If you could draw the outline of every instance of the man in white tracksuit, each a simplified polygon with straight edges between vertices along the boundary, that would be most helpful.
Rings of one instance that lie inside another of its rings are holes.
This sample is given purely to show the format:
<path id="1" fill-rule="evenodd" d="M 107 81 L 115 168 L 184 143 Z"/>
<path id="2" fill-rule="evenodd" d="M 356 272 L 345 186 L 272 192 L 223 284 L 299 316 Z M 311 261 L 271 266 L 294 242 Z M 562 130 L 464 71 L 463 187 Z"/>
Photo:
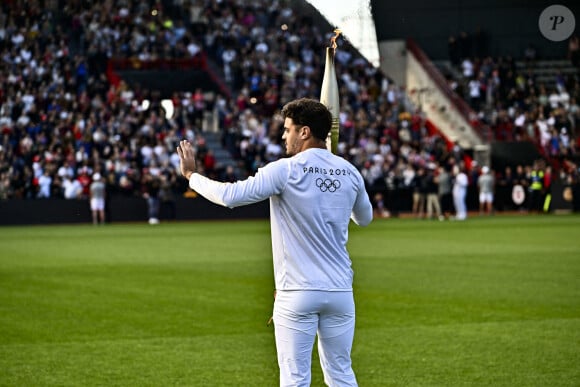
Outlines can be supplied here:
<path id="1" fill-rule="evenodd" d="M 456 212 L 455 220 L 463 220 L 467 219 L 467 214 L 466 197 L 468 185 L 468 176 L 464 173 L 462 168 L 455 166 L 454 169 L 454 178 L 453 189 L 452 194 Z"/>
<path id="2" fill-rule="evenodd" d="M 214 203 L 232 208 L 269 199 L 276 294 L 273 316 L 281 386 L 309 386 L 311 378 L 311 359 L 315 336 L 318 335 L 318 348 L 325 381 L 329 386 L 356 386 L 357 382 L 351 364 L 351 351 L 354 334 L 355 310 L 352 286 L 353 273 L 347 247 L 349 219 L 364 227 L 372 221 L 372 207 L 361 175 L 353 165 L 328 151 L 325 142 L 332 123 L 331 114 L 325 106 L 317 101 L 303 98 L 289 103 L 281 110 L 285 119 L 283 137 L 289 157 L 269 163 L 250 178 L 233 183 L 220 183 L 195 173 L 195 157 L 193 149 L 187 141 L 182 141 L 177 149 L 181 162 L 181 172 L 188 180 L 191 188 Z"/>

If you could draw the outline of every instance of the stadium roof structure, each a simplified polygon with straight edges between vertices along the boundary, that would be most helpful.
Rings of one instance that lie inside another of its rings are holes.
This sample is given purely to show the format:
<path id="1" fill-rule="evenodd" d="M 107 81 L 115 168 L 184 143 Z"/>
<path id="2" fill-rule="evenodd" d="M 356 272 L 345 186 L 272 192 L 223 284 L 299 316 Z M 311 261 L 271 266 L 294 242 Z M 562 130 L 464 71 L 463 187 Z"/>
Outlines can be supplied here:
<path id="1" fill-rule="evenodd" d="M 332 24 L 341 30 L 343 34 L 358 51 L 375 67 L 379 67 L 379 54 L 375 27 L 375 23 L 372 16 L 370 0 L 305 0 L 314 7 Z"/>

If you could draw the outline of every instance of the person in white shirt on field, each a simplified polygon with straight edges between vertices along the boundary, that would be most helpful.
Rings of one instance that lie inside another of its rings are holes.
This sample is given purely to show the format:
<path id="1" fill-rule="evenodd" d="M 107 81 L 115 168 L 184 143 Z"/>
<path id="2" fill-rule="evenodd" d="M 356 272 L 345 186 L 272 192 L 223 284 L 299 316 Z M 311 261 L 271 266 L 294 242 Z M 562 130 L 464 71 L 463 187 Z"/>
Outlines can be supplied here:
<path id="1" fill-rule="evenodd" d="M 312 349 L 317 334 L 320 359 L 326 384 L 334 386 L 356 386 L 357 382 L 351 363 L 351 351 L 354 334 L 355 312 L 353 293 L 353 272 L 347 248 L 349 219 L 361 226 L 369 225 L 373 216 L 373 210 L 361 175 L 353 165 L 327 150 L 325 142 L 332 123 L 331 115 L 327 108 L 316 100 L 303 98 L 288 103 L 283 107 L 284 127 L 283 139 L 288 157 L 270 163 L 259 169 L 255 175 L 245 180 L 232 183 L 223 183 L 211 180 L 195 172 L 196 167 L 194 150 L 188 141 L 182 141 L 177 149 L 180 159 L 180 169 L 183 176 L 188 179 L 191 188 L 214 203 L 231 208 L 270 199 L 271 232 L 276 292 L 273 316 L 281 386 L 306 386 L 310 384 Z"/>
<path id="2" fill-rule="evenodd" d="M 495 185 L 495 181 L 494 177 L 491 172 L 488 166 L 484 166 L 481 171 L 482 173 L 477 182 L 479 194 L 480 215 L 483 214 L 491 215 L 493 211 L 494 191 Z"/>
<path id="3" fill-rule="evenodd" d="M 454 204 L 456 212 L 456 216 L 455 219 L 461 221 L 467 219 L 467 214 L 466 197 L 468 185 L 468 178 L 462 168 L 455 166 L 453 171 L 455 176 L 452 191 Z"/>
<path id="4" fill-rule="evenodd" d="M 93 180 L 90 186 L 90 206 L 92 215 L 93 225 L 101 224 L 105 224 L 105 210 L 106 190 L 106 186 L 102 179 L 101 174 L 97 172 L 93 175 L 92 180 Z"/>

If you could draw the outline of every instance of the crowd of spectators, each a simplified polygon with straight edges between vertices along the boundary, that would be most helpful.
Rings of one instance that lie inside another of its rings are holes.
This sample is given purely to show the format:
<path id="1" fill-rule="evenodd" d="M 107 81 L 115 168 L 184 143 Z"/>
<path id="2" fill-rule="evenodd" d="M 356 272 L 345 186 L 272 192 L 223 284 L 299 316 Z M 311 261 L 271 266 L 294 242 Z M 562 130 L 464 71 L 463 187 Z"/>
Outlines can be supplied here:
<path id="1" fill-rule="evenodd" d="M 280 106 L 294 98 L 319 96 L 323 67 L 323 53 L 333 31 L 319 31 L 310 18 L 297 14 L 285 2 L 255 1 L 248 5 L 235 1 L 195 1 L 181 3 L 134 1 L 65 2 L 49 1 L 3 3 L 0 19 L 2 86 L 0 121 L 2 136 L 0 156 L 1 196 L 7 198 L 87 197 L 92 174 L 104 175 L 110 194 L 141 195 L 147 190 L 149 175 L 168 182 L 178 194 L 187 188 L 176 177 L 177 158 L 174 150 L 178 139 L 187 138 L 196 144 L 201 164 L 208 174 L 217 173 L 211 151 L 205 149 L 200 119 L 208 107 L 202 92 L 176 93 L 171 97 L 176 108 L 173 117 L 167 118 L 154 96 L 146 89 L 133 89 L 125 83 L 113 84 L 107 76 L 107 58 L 137 58 L 144 61 L 162 58 L 192 57 L 203 51 L 222 67 L 224 78 L 236 95 L 233 99 L 220 94 L 210 104 L 218 110 L 224 144 L 241 163 L 242 171 L 250 175 L 260 166 L 282 155 Z M 368 63 L 345 41 L 339 41 L 336 72 L 340 75 L 342 100 L 341 122 L 343 130 L 340 152 L 363 170 L 370 186 L 383 183 L 386 176 L 409 165 L 426 163 L 441 151 L 437 138 L 428 136 L 419 112 L 410 113 L 402 91 Z M 223 179 L 234 179 L 232 170 L 223 171 Z M 142 106 L 145 99 L 152 101 L 149 107 Z"/>
<path id="2" fill-rule="evenodd" d="M 104 177 L 109 195 L 157 197 L 165 201 L 188 192 L 186 182 L 178 178 L 176 146 L 180 139 L 188 139 L 196 146 L 201 171 L 226 182 L 252 174 L 261 166 L 282 156 L 280 106 L 297 97 L 319 97 L 325 48 L 334 32 L 320 30 L 309 16 L 299 14 L 285 1 L 258 0 L 250 2 L 226 0 L 139 1 L 135 0 L 82 2 L 39 0 L 24 2 L 8 1 L 0 5 L 0 132 L 0 198 L 87 198 L 93 174 L 97 173 Z M 428 131 L 423 114 L 410 103 L 401 89 L 371 65 L 344 39 L 340 39 L 336 57 L 336 68 L 341 88 L 341 132 L 339 153 L 360 168 L 371 192 L 391 191 L 401 188 L 411 190 L 416 170 L 436 164 L 450 170 L 456 165 L 464 169 L 462 149 L 457 145 L 450 148 L 442 137 Z M 172 117 L 167 118 L 158 95 L 147 89 L 113 81 L 107 71 L 107 62 L 111 57 L 145 61 L 195 57 L 205 54 L 217 68 L 233 95 L 218 94 L 209 100 L 201 89 L 169 95 L 175 109 Z M 220 168 L 205 141 L 202 127 L 204 114 L 217 112 L 222 143 L 240 164 L 236 167 Z M 578 124 L 578 80 L 565 89 L 571 91 L 567 113 L 577 114 L 568 128 L 572 134 Z M 521 103 L 532 97 L 522 97 L 530 88 L 528 81 L 524 81 L 524 90 L 512 97 L 509 91 L 504 96 Z M 526 107 L 521 105 L 498 110 L 498 122 L 505 112 L 510 118 Z M 496 66 L 489 64 L 489 71 L 480 65 L 476 73 L 494 75 Z M 514 75 L 515 88 L 521 84 Z"/>
<path id="3" fill-rule="evenodd" d="M 569 58 L 568 72 L 558 71 L 548 80 L 537 76 L 541 73 L 540 58 L 534 46 L 529 44 L 518 60 L 511 57 L 495 57 L 488 54 L 485 34 L 479 30 L 472 35 L 463 32 L 457 37 L 452 36 L 449 40 L 449 60 L 460 75 L 459 77 L 450 77 L 450 85 L 467 100 L 477 116 L 480 123 L 490 128 L 494 140 L 503 141 L 531 141 L 537 143 L 543 156 L 568 172 L 577 171 L 580 154 L 580 66 L 578 60 L 578 36 L 570 36 L 568 54 L 559 59 L 563 61 Z"/>

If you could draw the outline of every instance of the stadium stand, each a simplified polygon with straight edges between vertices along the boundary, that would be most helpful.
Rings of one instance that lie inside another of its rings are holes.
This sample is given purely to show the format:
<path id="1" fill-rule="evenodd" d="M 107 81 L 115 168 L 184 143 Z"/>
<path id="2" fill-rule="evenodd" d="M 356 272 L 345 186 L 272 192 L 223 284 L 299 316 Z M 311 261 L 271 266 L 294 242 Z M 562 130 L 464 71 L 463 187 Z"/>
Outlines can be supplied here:
<path id="1" fill-rule="evenodd" d="M 506 142 L 517 141 L 528 141 L 534 143 L 542 156 L 558 170 L 563 169 L 566 173 L 578 168 L 579 157 L 578 153 L 579 145 L 580 108 L 578 103 L 580 95 L 580 68 L 568 58 L 552 60 L 542 60 L 536 57 L 533 47 L 529 47 L 521 58 L 499 57 L 488 56 L 483 58 L 477 56 L 450 58 L 449 65 L 443 67 L 451 88 L 468 101 L 482 123 L 490 127 L 493 140 Z"/>
<path id="2" fill-rule="evenodd" d="M 301 13 L 309 7 L 303 2 L 270 1 L 262 0 L 252 2 L 199 0 L 62 2 L 49 0 L 24 2 L 8 1 L 1 5 L 0 23 L 1 89 L 0 199 L 86 198 L 91 175 L 97 171 L 105 177 L 109 194 L 134 198 L 143 194 L 145 175 L 162 180 L 172 195 L 183 195 L 188 187 L 177 175 L 176 142 L 185 137 L 196 145 L 199 161 L 208 175 L 227 181 L 253 174 L 259 167 L 282 156 L 280 106 L 296 97 L 319 97 L 325 48 L 333 29 L 313 13 Z M 429 125 L 424 113 L 398 85 L 367 62 L 346 40 L 340 40 L 337 56 L 337 72 L 341 89 L 341 132 L 339 153 L 363 171 L 371 197 L 380 192 L 393 216 L 410 208 L 415 169 L 463 166 L 466 152 Z M 482 122 L 492 127 L 497 141 L 539 139 L 544 156 L 570 179 L 577 181 L 580 84 L 568 67 L 557 72 L 538 61 L 519 67 L 518 62 L 490 57 L 475 63 L 473 68 L 485 98 L 468 100 Z M 545 76 L 555 76 L 558 102 L 542 86 Z M 447 78 L 459 94 L 469 86 L 468 77 Z M 471 166 L 474 185 L 480 166 Z M 493 89 L 498 76 L 501 80 L 500 87 Z"/>

